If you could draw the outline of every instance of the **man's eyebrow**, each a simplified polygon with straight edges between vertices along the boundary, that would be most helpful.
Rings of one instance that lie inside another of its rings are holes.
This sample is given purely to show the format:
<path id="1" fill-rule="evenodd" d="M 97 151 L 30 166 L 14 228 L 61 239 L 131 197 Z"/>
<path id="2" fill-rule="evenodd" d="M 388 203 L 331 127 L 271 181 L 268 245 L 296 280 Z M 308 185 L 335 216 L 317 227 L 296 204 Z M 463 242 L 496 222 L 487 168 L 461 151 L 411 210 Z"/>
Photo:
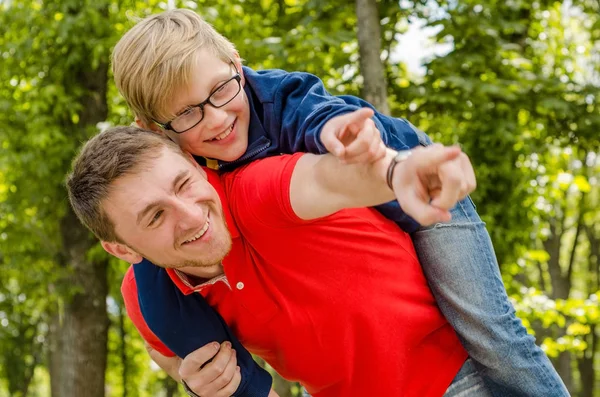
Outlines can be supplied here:
<path id="1" fill-rule="evenodd" d="M 147 215 L 150 212 L 160 204 L 160 201 L 156 201 L 149 203 L 145 206 L 143 210 L 139 212 L 137 218 L 136 223 L 139 225 L 141 222 Z M 190 173 L 189 170 L 181 170 L 174 179 L 172 184 L 171 191 L 174 192 L 177 186 L 181 180 L 189 176 Z"/>
<path id="2" fill-rule="evenodd" d="M 139 225 L 149 212 L 159 205 L 158 201 L 147 204 L 141 212 L 139 212 L 137 218 L 136 223 Z"/>

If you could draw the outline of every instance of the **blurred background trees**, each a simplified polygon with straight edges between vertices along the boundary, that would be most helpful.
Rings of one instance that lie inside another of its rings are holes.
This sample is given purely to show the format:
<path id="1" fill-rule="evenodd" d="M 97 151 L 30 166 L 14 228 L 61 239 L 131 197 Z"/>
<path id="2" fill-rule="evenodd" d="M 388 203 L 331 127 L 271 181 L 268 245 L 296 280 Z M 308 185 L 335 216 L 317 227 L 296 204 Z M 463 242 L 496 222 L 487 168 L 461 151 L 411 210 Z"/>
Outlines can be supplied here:
<path id="1" fill-rule="evenodd" d="M 574 396 L 600 397 L 598 325 L 600 321 L 600 114 L 598 102 L 600 83 L 600 2 L 596 0 L 547 1 L 403 0 L 225 0 L 146 2 L 126 0 L 0 0 L 0 275 L 0 396 L 183 396 L 176 384 L 151 365 L 140 338 L 125 315 L 118 287 L 127 265 L 108 258 L 70 212 L 62 180 L 80 143 L 108 124 L 129 124 L 132 118 L 115 88 L 109 70 L 109 54 L 117 39 L 141 17 L 172 7 L 194 8 L 235 44 L 250 67 L 308 71 L 321 77 L 332 93 L 360 95 L 425 130 L 438 142 L 460 143 L 475 165 L 479 186 L 473 197 L 493 237 L 505 282 L 522 318 L 548 353 Z M 431 34 L 438 53 L 413 66 L 423 53 L 406 33 L 418 25 Z M 298 387 L 277 379 L 276 384 L 281 396 L 297 395 Z"/>

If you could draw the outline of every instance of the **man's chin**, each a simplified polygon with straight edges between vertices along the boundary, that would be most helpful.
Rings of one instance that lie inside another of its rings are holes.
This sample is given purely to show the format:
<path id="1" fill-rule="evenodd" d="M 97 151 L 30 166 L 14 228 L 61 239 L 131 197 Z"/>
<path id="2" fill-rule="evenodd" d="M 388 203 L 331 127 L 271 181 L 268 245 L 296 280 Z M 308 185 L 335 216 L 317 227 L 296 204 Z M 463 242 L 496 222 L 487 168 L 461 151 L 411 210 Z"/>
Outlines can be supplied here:
<path id="1" fill-rule="evenodd" d="M 164 268 L 168 268 L 175 269 L 194 275 L 207 278 L 206 274 L 215 273 L 218 271 L 218 275 L 222 273 L 222 259 L 230 252 L 232 243 L 231 238 L 228 233 L 226 239 L 217 245 L 217 247 L 213 246 L 206 247 L 206 250 L 213 252 L 210 258 L 206 257 L 199 259 L 199 256 L 181 260 L 177 262 L 154 261 L 149 257 L 145 257 L 154 263 Z"/>
<path id="2" fill-rule="evenodd" d="M 191 263 L 186 266 L 180 267 L 176 269 L 189 275 L 190 275 L 206 279 L 210 279 L 219 276 L 223 274 L 223 268 L 221 263 L 211 265 Z"/>

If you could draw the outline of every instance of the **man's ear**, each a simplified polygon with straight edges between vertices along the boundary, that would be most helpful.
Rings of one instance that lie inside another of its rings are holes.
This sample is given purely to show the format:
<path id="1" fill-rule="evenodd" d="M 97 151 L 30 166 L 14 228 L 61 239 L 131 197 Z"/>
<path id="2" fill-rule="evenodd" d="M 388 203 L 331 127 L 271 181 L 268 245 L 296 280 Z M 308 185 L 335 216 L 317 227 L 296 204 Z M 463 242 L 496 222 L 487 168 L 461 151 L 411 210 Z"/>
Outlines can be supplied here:
<path id="1" fill-rule="evenodd" d="M 126 245 L 121 243 L 113 242 L 101 241 L 101 244 L 105 251 L 114 256 L 131 264 L 138 263 L 142 261 L 143 257 L 135 251 Z"/>

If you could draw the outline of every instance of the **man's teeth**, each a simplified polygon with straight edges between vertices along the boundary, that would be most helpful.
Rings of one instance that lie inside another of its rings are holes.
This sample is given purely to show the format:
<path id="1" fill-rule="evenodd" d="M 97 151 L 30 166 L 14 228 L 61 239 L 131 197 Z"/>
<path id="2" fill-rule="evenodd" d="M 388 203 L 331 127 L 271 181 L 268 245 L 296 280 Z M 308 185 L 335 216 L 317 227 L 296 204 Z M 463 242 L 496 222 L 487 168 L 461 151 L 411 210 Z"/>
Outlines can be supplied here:
<path id="1" fill-rule="evenodd" d="M 207 221 L 202 229 L 192 238 L 186 241 L 185 242 L 185 243 L 189 243 L 194 241 L 203 236 L 206 232 L 207 231 L 210 224 L 210 220 L 208 218 Z"/>
<path id="2" fill-rule="evenodd" d="M 228 130 L 223 133 L 219 135 L 212 139 L 215 140 L 221 140 L 225 138 L 232 132 L 234 125 L 233 123 Z"/>

